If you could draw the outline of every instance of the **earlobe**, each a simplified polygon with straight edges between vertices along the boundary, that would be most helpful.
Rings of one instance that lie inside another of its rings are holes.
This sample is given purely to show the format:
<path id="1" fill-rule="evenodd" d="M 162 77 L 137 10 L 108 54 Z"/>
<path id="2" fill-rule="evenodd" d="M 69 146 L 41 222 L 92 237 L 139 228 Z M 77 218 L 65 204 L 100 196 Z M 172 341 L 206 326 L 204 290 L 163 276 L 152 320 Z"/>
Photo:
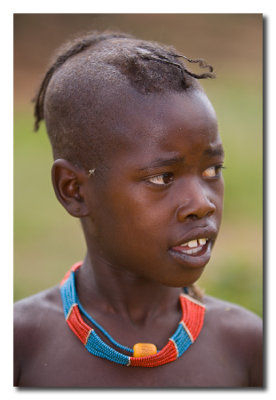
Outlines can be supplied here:
<path id="1" fill-rule="evenodd" d="M 87 174 L 81 169 L 75 166 L 68 161 L 63 159 L 56 159 L 52 167 L 52 181 L 56 196 L 59 201 L 68 212 L 71 215 L 79 218 L 87 216 L 89 214 L 87 206 L 85 201 L 84 190 L 84 182 L 86 178 Z"/>

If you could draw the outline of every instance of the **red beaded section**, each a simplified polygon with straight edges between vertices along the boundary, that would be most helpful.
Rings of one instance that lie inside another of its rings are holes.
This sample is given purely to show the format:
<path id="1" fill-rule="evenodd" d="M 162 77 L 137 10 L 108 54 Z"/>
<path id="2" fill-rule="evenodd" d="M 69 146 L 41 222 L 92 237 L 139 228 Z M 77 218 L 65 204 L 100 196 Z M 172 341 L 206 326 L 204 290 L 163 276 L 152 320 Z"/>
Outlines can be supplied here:
<path id="1" fill-rule="evenodd" d="M 199 334 L 203 326 L 205 310 L 205 306 L 197 301 L 190 297 L 185 295 L 180 295 L 180 299 L 182 310 L 182 320 L 189 331 L 192 337 L 193 341 L 195 341 Z"/>
<path id="2" fill-rule="evenodd" d="M 90 326 L 85 323 L 82 318 L 79 310 L 77 304 L 75 304 L 71 309 L 67 318 L 67 322 L 70 328 L 81 341 L 84 344 L 86 344 L 89 335 L 91 330 L 92 330 Z"/>
<path id="3" fill-rule="evenodd" d="M 66 282 L 69 277 L 71 273 L 71 272 L 75 272 L 78 268 L 79 269 L 82 264 L 82 261 L 78 261 L 80 262 L 75 263 L 69 270 L 65 275 L 60 283 L 60 287 Z"/>
<path id="4" fill-rule="evenodd" d="M 178 354 L 175 346 L 173 342 L 174 341 L 169 340 L 168 344 L 158 353 L 154 355 L 150 356 L 142 357 L 130 357 L 130 364 L 131 366 L 140 367 L 154 367 L 162 365 L 176 360 Z"/>

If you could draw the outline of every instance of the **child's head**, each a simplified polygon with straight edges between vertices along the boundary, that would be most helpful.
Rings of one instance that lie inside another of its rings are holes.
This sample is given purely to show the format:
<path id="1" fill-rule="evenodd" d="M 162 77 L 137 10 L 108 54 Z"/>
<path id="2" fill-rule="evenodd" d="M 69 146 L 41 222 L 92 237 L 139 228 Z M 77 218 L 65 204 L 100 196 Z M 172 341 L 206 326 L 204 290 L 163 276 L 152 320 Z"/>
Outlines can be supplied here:
<path id="1" fill-rule="evenodd" d="M 110 127 L 110 123 L 114 124 L 114 116 L 109 115 L 111 103 L 127 101 L 128 91 L 132 88 L 131 98 L 134 93 L 141 94 L 140 99 L 143 100 L 147 94 L 154 93 L 159 94 L 167 92 L 189 92 L 200 87 L 193 76 L 201 78 L 214 76 L 210 71 L 200 75 L 193 74 L 186 69 L 175 49 L 162 46 L 156 43 L 139 40 L 123 34 L 105 33 L 107 34 L 92 34 L 79 39 L 65 46 L 48 72 L 42 85 L 36 102 L 36 129 L 41 119 L 45 118 L 48 133 L 53 148 L 54 158 L 64 158 L 78 165 L 88 162 L 90 166 L 106 152 L 106 148 L 110 143 L 111 138 L 105 134 L 106 127 Z M 211 71 L 213 67 L 207 66 Z M 203 60 L 198 60 L 203 65 Z"/>
<path id="2" fill-rule="evenodd" d="M 141 41 L 124 35 L 103 34 L 89 36 L 77 42 L 59 58 L 46 77 L 37 100 L 36 109 L 37 125 L 44 116 L 54 155 L 53 181 L 57 196 L 66 209 L 73 215 L 81 218 L 89 250 L 107 263 L 170 286 L 189 285 L 198 279 L 210 257 L 211 250 L 219 229 L 222 211 L 223 185 L 221 174 L 223 153 L 214 110 L 195 78 L 212 77 L 211 73 L 196 75 L 187 70 L 175 50 L 150 42 Z M 96 172 L 91 177 L 88 172 L 92 169 Z"/>

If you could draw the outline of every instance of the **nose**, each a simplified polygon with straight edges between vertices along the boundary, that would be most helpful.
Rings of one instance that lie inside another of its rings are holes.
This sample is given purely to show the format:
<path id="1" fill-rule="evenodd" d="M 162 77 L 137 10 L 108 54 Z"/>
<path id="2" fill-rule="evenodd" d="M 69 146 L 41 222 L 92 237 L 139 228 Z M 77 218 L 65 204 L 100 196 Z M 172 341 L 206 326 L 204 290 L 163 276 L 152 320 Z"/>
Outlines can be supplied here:
<path id="1" fill-rule="evenodd" d="M 216 209 L 215 205 L 210 198 L 210 189 L 203 183 L 199 181 L 201 180 L 191 178 L 188 182 L 187 180 L 184 185 L 182 183 L 182 189 L 180 192 L 180 199 L 179 205 L 177 209 L 177 218 L 180 223 L 188 219 L 197 220 L 213 214 Z"/>

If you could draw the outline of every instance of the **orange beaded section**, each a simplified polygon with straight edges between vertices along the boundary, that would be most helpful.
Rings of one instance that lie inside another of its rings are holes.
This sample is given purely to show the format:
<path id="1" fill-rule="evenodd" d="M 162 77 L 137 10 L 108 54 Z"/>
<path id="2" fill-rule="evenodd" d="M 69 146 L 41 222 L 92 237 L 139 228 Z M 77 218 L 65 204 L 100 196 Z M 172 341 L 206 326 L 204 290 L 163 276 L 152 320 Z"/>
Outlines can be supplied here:
<path id="1" fill-rule="evenodd" d="M 67 318 L 67 322 L 70 328 L 81 341 L 84 344 L 86 344 L 89 335 L 91 331 L 91 327 L 84 322 L 81 316 L 77 305 L 75 304 L 71 309 Z"/>
<path id="2" fill-rule="evenodd" d="M 149 356 L 153 355 L 157 353 L 157 348 L 154 344 L 148 343 L 138 343 L 133 346 L 133 352 L 134 350 L 133 356 L 136 357 L 142 357 Z"/>
<path id="3" fill-rule="evenodd" d="M 181 295 L 180 300 L 182 308 L 182 312 L 183 312 L 181 321 L 183 321 L 188 331 L 191 335 L 193 340 L 191 341 L 195 341 L 199 334 L 203 326 L 205 306 L 195 300 L 189 296 Z"/>
<path id="4" fill-rule="evenodd" d="M 140 367 L 154 367 L 168 363 L 173 361 L 176 360 L 177 356 L 178 356 L 176 348 L 174 344 L 170 339 L 168 343 L 161 351 L 160 351 L 155 355 L 153 355 L 145 357 L 130 357 L 130 364 L 131 366 Z"/>

